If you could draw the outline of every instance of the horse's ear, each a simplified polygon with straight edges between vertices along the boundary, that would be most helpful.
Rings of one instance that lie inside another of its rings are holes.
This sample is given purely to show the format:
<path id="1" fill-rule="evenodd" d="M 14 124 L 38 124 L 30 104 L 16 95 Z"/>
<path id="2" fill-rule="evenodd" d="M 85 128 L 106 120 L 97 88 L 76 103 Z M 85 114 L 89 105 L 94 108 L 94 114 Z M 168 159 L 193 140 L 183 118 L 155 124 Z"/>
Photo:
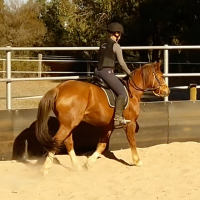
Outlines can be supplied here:
<path id="1" fill-rule="evenodd" d="M 156 60 L 154 63 L 155 70 L 160 70 L 161 62 L 162 61 L 157 62 Z"/>

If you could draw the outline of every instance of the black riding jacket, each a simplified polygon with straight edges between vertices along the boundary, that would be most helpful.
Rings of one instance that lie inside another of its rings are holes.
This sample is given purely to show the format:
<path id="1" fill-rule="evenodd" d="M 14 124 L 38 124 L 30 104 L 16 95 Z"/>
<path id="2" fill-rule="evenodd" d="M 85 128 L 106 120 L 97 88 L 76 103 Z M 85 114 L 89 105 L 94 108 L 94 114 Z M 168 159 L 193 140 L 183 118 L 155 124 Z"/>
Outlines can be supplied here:
<path id="1" fill-rule="evenodd" d="M 114 70 L 115 66 L 116 56 L 114 52 L 113 51 L 113 46 L 116 42 L 114 41 L 110 38 L 106 38 L 106 39 L 102 41 L 100 47 L 98 57 L 98 70 L 100 70 L 104 68 L 113 68 Z"/>
<path id="2" fill-rule="evenodd" d="M 124 71 L 128 74 L 130 74 L 130 71 L 127 66 L 123 59 L 122 50 L 119 44 L 110 38 L 109 37 L 107 38 L 101 42 L 101 43 L 98 55 L 98 70 L 102 70 L 104 68 L 108 68 L 115 69 L 115 64 L 116 58 Z"/>

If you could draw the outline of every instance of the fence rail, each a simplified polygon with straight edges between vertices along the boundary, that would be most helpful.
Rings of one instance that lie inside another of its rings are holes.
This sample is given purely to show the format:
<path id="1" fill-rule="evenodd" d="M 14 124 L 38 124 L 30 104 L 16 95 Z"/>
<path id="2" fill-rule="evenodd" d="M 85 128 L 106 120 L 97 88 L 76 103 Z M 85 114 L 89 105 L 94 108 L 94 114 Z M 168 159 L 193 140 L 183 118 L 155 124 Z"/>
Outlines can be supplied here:
<path id="1" fill-rule="evenodd" d="M 6 73 L 6 78 L 4 79 L 0 79 L 0 82 L 6 82 L 6 109 L 11 109 L 11 103 L 12 99 L 11 90 L 11 85 L 13 81 L 29 81 L 50 80 L 57 80 L 78 79 L 82 79 L 91 78 L 90 75 L 91 74 L 90 70 L 90 66 L 88 63 L 87 67 L 87 75 L 86 77 L 78 76 L 54 77 L 50 77 L 28 78 L 11 78 L 11 73 L 13 73 L 11 70 L 11 61 L 12 61 L 16 60 L 11 58 L 11 51 L 25 51 L 23 50 L 31 51 L 42 50 L 49 51 L 56 50 L 54 51 L 60 50 L 65 51 L 63 50 L 70 51 L 75 51 L 79 50 L 84 51 L 98 50 L 100 48 L 98 47 L 13 47 L 7 46 L 9 47 L 0 47 L 0 51 L 5 51 L 6 55 L 6 70 L 2 70 L 7 72 Z M 174 74 L 168 73 L 169 65 L 169 50 L 176 49 L 200 49 L 200 45 L 186 46 L 171 46 L 165 45 L 163 46 L 126 46 L 121 48 L 124 50 L 152 50 L 156 49 L 165 51 L 164 52 L 164 72 L 165 80 L 168 86 L 169 81 L 169 77 L 179 77 L 196 76 L 200 76 L 200 73 L 178 73 Z M 55 60 L 43 60 L 38 55 L 38 60 L 36 61 L 42 63 L 40 62 L 46 61 L 51 62 L 55 62 Z M 89 63 L 92 62 L 96 62 L 94 61 L 89 61 L 85 60 L 83 61 Z M 164 101 L 168 101 L 168 97 L 164 97 Z M 121 74 L 117 76 L 123 77 L 125 75 Z M 40 72 L 38 72 L 38 76 L 42 76 Z M 75 60 L 72 60 L 68 62 L 75 62 Z M 35 61 L 33 60 L 26 60 L 29 61 Z M 66 62 L 66 59 L 62 61 Z M 80 60 L 77 61 L 80 62 Z"/>
<path id="2" fill-rule="evenodd" d="M 54 51 L 61 50 L 69 50 L 73 51 L 82 50 L 99 50 L 99 47 L 13 47 L 7 46 L 9 47 L 0 47 L 0 51 L 22 51 L 27 50 L 31 51 L 31 50 L 35 51 L 42 50 L 48 51 L 56 50 Z M 164 50 L 181 49 L 200 49 L 200 45 L 192 45 L 174 46 L 165 45 L 163 46 L 122 46 L 122 49 L 125 50 L 155 50 L 153 49 Z"/>

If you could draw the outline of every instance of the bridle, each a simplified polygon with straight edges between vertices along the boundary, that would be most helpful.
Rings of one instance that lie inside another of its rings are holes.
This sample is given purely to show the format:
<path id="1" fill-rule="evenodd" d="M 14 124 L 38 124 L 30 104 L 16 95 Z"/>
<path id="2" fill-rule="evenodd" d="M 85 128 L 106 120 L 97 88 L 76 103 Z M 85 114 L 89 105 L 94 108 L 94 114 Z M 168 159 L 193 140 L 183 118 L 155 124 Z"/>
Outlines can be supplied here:
<path id="1" fill-rule="evenodd" d="M 155 69 L 152 66 L 153 70 L 153 78 L 154 76 L 152 87 L 144 89 L 141 88 L 137 86 L 133 79 L 133 75 L 134 76 L 136 71 L 134 71 L 132 77 L 129 77 L 127 82 L 128 90 L 129 94 L 131 98 L 133 97 L 131 93 L 129 88 L 129 84 L 134 88 L 137 90 L 144 92 L 149 91 L 153 91 L 154 94 L 159 97 L 160 95 L 161 97 L 161 95 L 160 91 L 162 86 L 166 85 L 165 81 L 164 83 L 161 83 L 157 76 Z M 158 82 L 158 86 L 156 87 L 154 87 L 155 80 Z M 159 92 L 157 93 L 155 93 L 155 89 L 156 90 L 159 89 Z"/>

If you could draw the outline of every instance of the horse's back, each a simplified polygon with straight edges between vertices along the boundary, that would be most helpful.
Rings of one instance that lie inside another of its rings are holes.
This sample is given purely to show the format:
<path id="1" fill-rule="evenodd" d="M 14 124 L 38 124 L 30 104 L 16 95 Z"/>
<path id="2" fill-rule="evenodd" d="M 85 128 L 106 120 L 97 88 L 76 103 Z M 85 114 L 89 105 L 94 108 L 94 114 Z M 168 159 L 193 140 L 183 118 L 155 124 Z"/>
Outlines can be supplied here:
<path id="1" fill-rule="evenodd" d="M 76 94 L 74 95 L 79 95 L 79 96 L 83 94 L 85 96 L 89 95 L 89 92 L 91 95 L 91 93 L 97 96 L 103 96 L 104 93 L 102 89 L 99 87 L 95 85 L 88 82 L 79 81 L 75 80 L 68 80 L 70 81 L 66 81 L 58 85 L 57 87 L 59 90 L 59 94 L 65 93 L 63 94 L 68 95 L 66 94 L 71 95 Z"/>
<path id="2" fill-rule="evenodd" d="M 84 93 L 86 96 L 89 92 L 89 88 L 87 83 L 81 81 L 73 80 L 68 80 L 70 81 L 66 81 L 58 85 L 57 87 L 59 90 L 59 96 L 63 95 L 65 96 L 82 95 Z"/>

